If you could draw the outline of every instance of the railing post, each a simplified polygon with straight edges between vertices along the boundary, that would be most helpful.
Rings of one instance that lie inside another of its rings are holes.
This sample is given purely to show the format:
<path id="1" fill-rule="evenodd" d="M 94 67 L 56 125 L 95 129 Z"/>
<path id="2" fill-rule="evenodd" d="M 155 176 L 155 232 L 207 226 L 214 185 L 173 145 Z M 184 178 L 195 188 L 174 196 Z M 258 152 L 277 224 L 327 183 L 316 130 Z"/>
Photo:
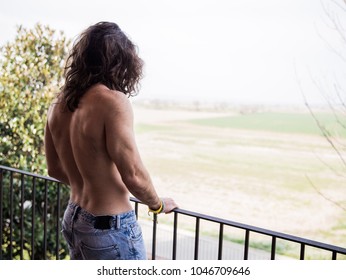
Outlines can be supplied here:
<path id="1" fill-rule="evenodd" d="M 219 238 L 218 253 L 218 260 L 222 260 L 222 256 L 223 244 L 223 231 L 224 227 L 223 223 L 220 223 L 219 234 Z"/>
<path id="2" fill-rule="evenodd" d="M 32 257 L 31 255 L 32 260 L 34 260 L 35 250 L 35 214 L 36 196 L 36 177 L 33 177 L 32 186 L 32 203 L 31 208 L 32 206 L 32 220 L 31 227 L 32 225 L 31 234 L 31 243 Z"/>
<path id="3" fill-rule="evenodd" d="M 13 257 L 13 172 L 10 172 L 10 242 L 9 246 L 10 258 L 12 261 Z"/>
<path id="4" fill-rule="evenodd" d="M 138 220 L 138 202 L 135 202 L 135 210 L 136 220 Z"/>
<path id="5" fill-rule="evenodd" d="M 173 245 L 172 260 L 176 260 L 177 243 L 177 234 L 178 218 L 178 213 L 176 212 L 174 212 L 174 216 L 173 233 Z"/>
<path id="6" fill-rule="evenodd" d="M 199 246 L 199 236 L 200 222 L 200 218 L 198 217 L 196 218 L 195 235 L 195 243 L 194 256 L 194 260 L 198 260 Z"/>
<path id="7" fill-rule="evenodd" d="M 20 230 L 20 259 L 23 260 L 24 258 L 24 252 L 23 254 L 24 248 L 24 186 L 24 174 L 21 174 L 21 205 Z"/>
<path id="8" fill-rule="evenodd" d="M 46 261 L 47 257 L 47 253 L 46 255 L 47 249 L 47 211 L 48 197 L 47 192 L 48 194 L 47 180 L 45 180 L 44 189 L 44 215 L 43 219 L 44 225 L 43 244 L 43 247 L 44 255 L 43 257 Z"/>
<path id="9" fill-rule="evenodd" d="M 300 256 L 300 260 L 304 260 L 305 258 L 305 244 L 303 243 L 301 243 Z"/>
<path id="10" fill-rule="evenodd" d="M 60 259 L 59 250 L 60 231 L 60 205 L 61 201 L 60 197 L 61 185 L 59 182 L 57 185 L 57 215 L 56 220 L 57 218 L 56 225 L 56 258 L 57 260 Z"/>
<path id="11" fill-rule="evenodd" d="M 155 260 L 156 258 L 156 241 L 157 225 L 157 214 L 153 214 L 153 230 L 152 247 L 152 260 Z"/>
<path id="12" fill-rule="evenodd" d="M 274 236 L 272 236 L 272 240 L 271 253 L 271 260 L 275 260 L 276 248 L 276 237 Z"/>
<path id="13" fill-rule="evenodd" d="M 249 238 L 250 232 L 247 228 L 246 230 L 245 235 L 244 251 L 244 260 L 248 260 L 248 256 L 249 244 Z"/>

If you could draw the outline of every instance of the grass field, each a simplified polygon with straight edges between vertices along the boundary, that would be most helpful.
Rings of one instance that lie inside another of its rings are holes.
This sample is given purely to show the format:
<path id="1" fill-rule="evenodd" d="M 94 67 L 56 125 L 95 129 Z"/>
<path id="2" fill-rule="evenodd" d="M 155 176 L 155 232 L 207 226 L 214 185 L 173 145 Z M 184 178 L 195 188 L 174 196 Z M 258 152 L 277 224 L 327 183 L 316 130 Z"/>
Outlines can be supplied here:
<path id="1" fill-rule="evenodd" d="M 274 112 L 255 113 L 242 115 L 235 112 L 210 112 L 173 109 L 157 110 L 138 106 L 134 106 L 137 142 L 144 161 L 151 174 L 156 187 L 160 195 L 173 197 L 182 208 L 269 229 L 340 246 L 346 247 L 346 171 L 338 156 L 321 134 L 310 113 Z M 346 131 L 335 121 L 333 114 L 317 113 L 316 117 L 336 136 L 335 140 L 345 144 Z M 287 255 L 296 254 L 286 248 L 282 245 Z M 268 246 L 259 239 L 257 247 Z M 233 235 L 230 239 L 236 240 L 237 236 Z"/>
<path id="2" fill-rule="evenodd" d="M 241 115 L 220 117 L 194 120 L 191 120 L 191 123 L 199 125 L 224 128 L 229 128 L 246 130 L 265 131 L 281 133 L 297 134 L 314 135 L 318 135 L 322 136 L 322 132 L 317 125 L 311 114 L 303 113 L 266 112 L 262 113 L 256 113 Z M 343 138 L 346 137 L 346 129 L 336 121 L 335 115 L 328 113 L 318 113 L 316 116 L 319 122 L 332 134 Z M 344 126 L 346 125 L 346 118 L 339 120 L 342 121 Z"/>

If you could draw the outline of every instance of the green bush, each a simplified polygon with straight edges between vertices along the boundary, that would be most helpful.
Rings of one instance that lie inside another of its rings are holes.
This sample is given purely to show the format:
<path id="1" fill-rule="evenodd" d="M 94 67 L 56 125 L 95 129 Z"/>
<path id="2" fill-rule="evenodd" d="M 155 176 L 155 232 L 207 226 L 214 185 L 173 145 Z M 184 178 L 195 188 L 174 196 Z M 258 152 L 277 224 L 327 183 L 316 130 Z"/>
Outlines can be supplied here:
<path id="1" fill-rule="evenodd" d="M 43 141 L 47 110 L 62 83 L 65 60 L 70 42 L 65 37 L 63 32 L 58 33 L 49 27 L 36 24 L 31 30 L 18 26 L 17 34 L 13 42 L 9 42 L 0 48 L 0 164 L 40 174 L 46 174 L 46 167 Z M 26 233 L 32 233 L 30 228 L 32 222 L 30 213 L 35 213 L 34 222 L 35 246 L 34 259 L 41 259 L 43 255 L 42 218 L 41 214 L 44 204 L 44 181 L 37 180 L 35 194 L 35 205 L 32 204 L 33 193 L 29 184 L 25 184 L 22 202 L 20 191 L 21 185 L 19 178 L 13 177 L 12 191 L 10 187 L 10 177 L 0 174 L 3 182 L 3 201 L 1 201 L 1 208 L 3 212 L 2 251 L 4 259 L 8 258 L 8 249 L 12 239 L 13 258 L 18 258 L 20 242 L 19 232 L 21 216 L 20 210 L 24 200 L 25 208 L 25 221 Z M 47 207 L 51 217 L 57 211 L 56 198 L 56 190 L 51 190 L 48 194 L 48 202 L 53 202 Z M 62 188 L 61 195 L 61 200 L 64 204 L 68 197 L 68 188 Z M 55 235 L 49 235 L 47 242 L 48 246 L 56 247 Z M 57 221 L 53 219 L 48 219 L 48 227 L 52 227 L 52 232 L 56 229 Z M 28 249 L 29 254 L 32 246 L 28 235 L 24 241 L 24 247 Z M 10 223 L 12 219 L 12 238 L 10 236 Z M 11 202 L 13 211 L 11 220 L 10 215 Z M 66 245 L 62 243 L 60 247 L 65 249 Z"/>

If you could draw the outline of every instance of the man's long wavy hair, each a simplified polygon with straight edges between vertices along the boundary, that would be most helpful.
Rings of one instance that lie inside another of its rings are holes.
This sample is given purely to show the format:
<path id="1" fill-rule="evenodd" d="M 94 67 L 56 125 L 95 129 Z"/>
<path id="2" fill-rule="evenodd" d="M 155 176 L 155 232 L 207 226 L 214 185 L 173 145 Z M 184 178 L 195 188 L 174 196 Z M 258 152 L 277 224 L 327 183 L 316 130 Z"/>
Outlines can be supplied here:
<path id="1" fill-rule="evenodd" d="M 100 22 L 91 26 L 82 33 L 74 45 L 66 63 L 64 75 L 65 77 L 65 83 L 63 87 L 60 96 L 68 109 L 72 112 L 78 107 L 79 101 L 89 87 L 95 84 L 100 83 L 106 86 L 110 89 L 119 91 L 130 96 L 134 95 L 138 88 L 139 82 L 142 77 L 143 62 L 138 56 L 136 47 L 115 23 L 105 22 Z"/>

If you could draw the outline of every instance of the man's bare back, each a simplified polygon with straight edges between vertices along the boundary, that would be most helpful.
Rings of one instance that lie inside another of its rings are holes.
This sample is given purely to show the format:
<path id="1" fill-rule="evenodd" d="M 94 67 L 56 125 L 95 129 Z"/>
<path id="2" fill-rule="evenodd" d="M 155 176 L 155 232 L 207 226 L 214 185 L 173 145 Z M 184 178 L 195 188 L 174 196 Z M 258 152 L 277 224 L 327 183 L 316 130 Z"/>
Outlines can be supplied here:
<path id="1" fill-rule="evenodd" d="M 153 209 L 158 209 L 160 205 L 160 200 L 153 186 L 149 175 L 142 163 L 135 141 L 133 130 L 133 115 L 131 105 L 126 95 L 120 92 L 114 91 L 101 84 L 97 84 L 88 89 L 79 102 L 78 108 L 72 112 L 63 107 L 63 103 L 56 102 L 51 107 L 48 114 L 48 120 L 46 130 L 45 142 L 49 174 L 67 184 L 71 186 L 71 201 L 77 204 L 94 215 L 106 215 L 122 213 L 132 209 L 129 200 L 129 191 Z M 167 213 L 176 207 L 174 201 L 169 200 L 165 201 Z"/>
<path id="2" fill-rule="evenodd" d="M 64 70 L 64 84 L 54 103 L 49 108 L 45 134 L 45 148 L 48 174 L 71 187 L 70 200 L 66 208 L 62 222 L 62 233 L 68 244 L 71 259 L 146 259 L 146 252 L 142 233 L 129 199 L 130 193 L 149 207 L 149 210 L 156 214 L 172 212 L 177 205 L 172 198 L 159 198 L 148 173 L 143 164 L 136 145 L 133 128 L 133 112 L 128 98 L 134 95 L 142 75 L 143 62 L 138 56 L 136 47 L 116 23 L 109 22 L 99 22 L 87 28 L 76 40 L 68 57 Z"/>

